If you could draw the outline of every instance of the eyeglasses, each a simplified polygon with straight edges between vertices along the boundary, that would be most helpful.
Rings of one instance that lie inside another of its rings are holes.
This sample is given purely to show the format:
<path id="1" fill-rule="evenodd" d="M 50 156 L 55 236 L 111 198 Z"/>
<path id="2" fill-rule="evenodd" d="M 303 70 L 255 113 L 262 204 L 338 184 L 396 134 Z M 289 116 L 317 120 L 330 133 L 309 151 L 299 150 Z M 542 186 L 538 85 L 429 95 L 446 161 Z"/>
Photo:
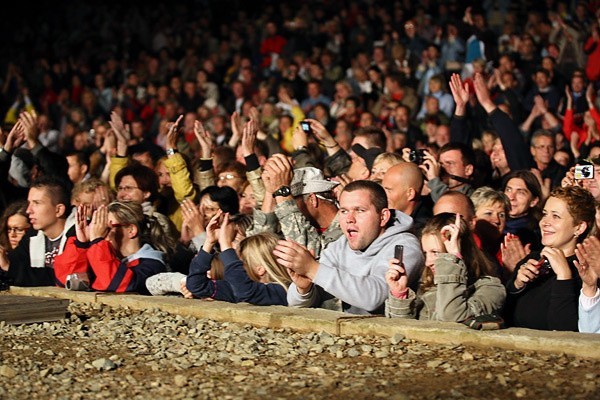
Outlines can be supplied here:
<path id="1" fill-rule="evenodd" d="M 15 233 L 20 234 L 24 233 L 27 229 L 27 228 L 10 227 L 7 229 L 7 233 L 10 234 Z"/>
<path id="2" fill-rule="evenodd" d="M 222 181 L 225 180 L 232 180 L 240 177 L 236 176 L 238 175 L 228 174 L 224 174 L 226 175 L 221 175 L 217 178 Z"/>
<path id="3" fill-rule="evenodd" d="M 135 189 L 139 189 L 138 187 L 130 186 L 119 186 L 117 189 L 118 193 L 119 192 L 123 191 L 128 193 L 131 192 Z"/>
<path id="4" fill-rule="evenodd" d="M 551 145 L 536 145 L 538 146 L 533 146 L 535 149 L 540 150 L 550 150 L 548 151 L 554 150 L 555 146 Z"/>

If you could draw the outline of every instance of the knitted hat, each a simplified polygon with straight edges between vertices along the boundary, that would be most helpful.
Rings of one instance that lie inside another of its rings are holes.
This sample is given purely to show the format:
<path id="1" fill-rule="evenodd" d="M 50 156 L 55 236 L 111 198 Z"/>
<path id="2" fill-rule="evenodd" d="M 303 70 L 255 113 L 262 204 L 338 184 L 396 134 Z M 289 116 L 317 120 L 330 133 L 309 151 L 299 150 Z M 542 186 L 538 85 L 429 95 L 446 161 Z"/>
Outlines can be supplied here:
<path id="1" fill-rule="evenodd" d="M 340 183 L 337 182 L 325 180 L 322 171 L 313 167 L 302 167 L 294 170 L 294 175 L 290 186 L 293 197 L 305 194 L 326 192 L 331 190 Z"/>

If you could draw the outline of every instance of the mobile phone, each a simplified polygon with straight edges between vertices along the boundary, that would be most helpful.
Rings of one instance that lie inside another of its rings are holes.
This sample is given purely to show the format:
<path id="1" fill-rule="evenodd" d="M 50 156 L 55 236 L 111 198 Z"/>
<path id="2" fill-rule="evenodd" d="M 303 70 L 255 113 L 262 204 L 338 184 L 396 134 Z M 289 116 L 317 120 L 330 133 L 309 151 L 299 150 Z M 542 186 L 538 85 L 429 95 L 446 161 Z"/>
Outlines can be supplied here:
<path id="1" fill-rule="evenodd" d="M 395 248 L 395 254 L 394 258 L 398 259 L 402 264 L 403 258 L 403 245 L 396 245 Z"/>
<path id="2" fill-rule="evenodd" d="M 593 179 L 594 177 L 594 167 L 595 166 L 586 164 L 587 165 L 576 165 L 574 171 L 574 179 L 578 180 L 585 179 Z"/>
<path id="3" fill-rule="evenodd" d="M 310 127 L 310 122 L 306 121 L 301 121 L 300 125 L 301 125 L 302 130 L 307 134 L 311 134 L 312 132 L 311 125 Z"/>

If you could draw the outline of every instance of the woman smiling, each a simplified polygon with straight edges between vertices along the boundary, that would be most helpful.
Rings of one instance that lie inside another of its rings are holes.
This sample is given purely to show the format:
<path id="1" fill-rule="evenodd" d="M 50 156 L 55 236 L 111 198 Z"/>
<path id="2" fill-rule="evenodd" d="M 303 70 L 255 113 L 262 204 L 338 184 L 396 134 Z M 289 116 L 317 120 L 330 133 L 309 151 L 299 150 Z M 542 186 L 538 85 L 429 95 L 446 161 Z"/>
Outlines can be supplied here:
<path id="1" fill-rule="evenodd" d="M 547 330 L 577 331 L 578 307 L 578 297 L 581 286 L 581 280 L 574 264 L 576 245 L 586 237 L 595 222 L 595 200 L 589 192 L 580 187 L 570 186 L 553 190 L 545 204 L 542 218 L 539 224 L 541 232 L 541 242 L 544 247 L 540 252 L 532 252 L 519 263 L 511 280 L 507 283 L 507 296 L 506 318 L 510 325 L 520 327 Z"/>

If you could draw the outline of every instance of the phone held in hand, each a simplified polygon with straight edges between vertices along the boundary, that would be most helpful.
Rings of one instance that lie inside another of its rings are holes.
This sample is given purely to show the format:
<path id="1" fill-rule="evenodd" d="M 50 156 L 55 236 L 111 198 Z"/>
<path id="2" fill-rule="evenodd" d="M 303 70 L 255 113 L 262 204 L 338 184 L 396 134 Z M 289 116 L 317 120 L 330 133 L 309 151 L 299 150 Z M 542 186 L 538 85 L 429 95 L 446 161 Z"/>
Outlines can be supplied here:
<path id="1" fill-rule="evenodd" d="M 312 132 L 311 125 L 310 127 L 310 122 L 306 121 L 301 121 L 300 125 L 301 125 L 302 130 L 307 134 L 311 134 Z"/>
<path id="2" fill-rule="evenodd" d="M 394 258 L 398 259 L 402 265 L 403 259 L 403 245 L 396 245 L 395 248 L 395 254 Z"/>

